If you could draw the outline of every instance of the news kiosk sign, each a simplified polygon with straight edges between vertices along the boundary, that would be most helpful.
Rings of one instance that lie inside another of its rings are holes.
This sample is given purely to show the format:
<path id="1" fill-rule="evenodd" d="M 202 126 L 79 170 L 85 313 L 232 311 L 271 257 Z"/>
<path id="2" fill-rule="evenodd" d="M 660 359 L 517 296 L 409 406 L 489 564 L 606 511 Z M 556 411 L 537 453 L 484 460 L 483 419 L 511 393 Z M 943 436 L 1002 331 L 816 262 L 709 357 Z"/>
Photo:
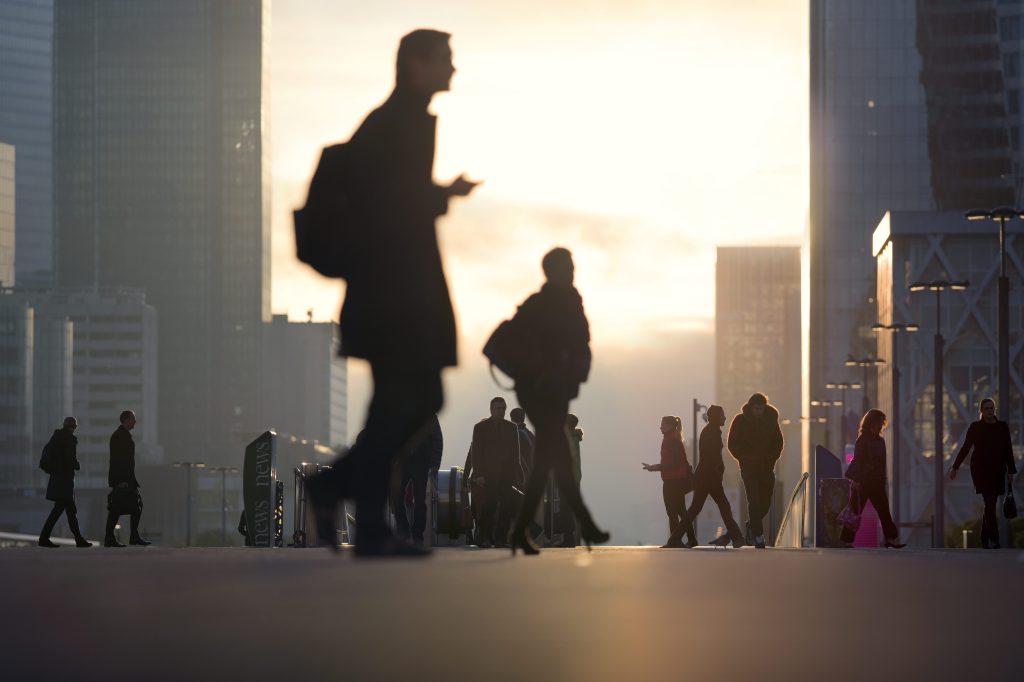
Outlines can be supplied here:
<path id="1" fill-rule="evenodd" d="M 243 491 L 246 523 L 252 547 L 274 547 L 274 517 L 276 470 L 276 450 L 277 434 L 273 431 L 266 431 L 246 446 L 243 475 Z"/>

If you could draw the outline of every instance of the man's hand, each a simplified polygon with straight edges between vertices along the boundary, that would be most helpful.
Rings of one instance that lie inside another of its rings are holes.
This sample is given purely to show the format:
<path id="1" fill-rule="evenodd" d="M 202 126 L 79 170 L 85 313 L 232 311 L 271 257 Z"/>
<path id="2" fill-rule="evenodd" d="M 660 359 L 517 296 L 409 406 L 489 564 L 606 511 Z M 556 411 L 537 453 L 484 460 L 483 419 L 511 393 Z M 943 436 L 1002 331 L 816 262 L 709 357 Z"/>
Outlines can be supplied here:
<path id="1" fill-rule="evenodd" d="M 482 182 L 475 182 L 468 180 L 463 173 L 445 188 L 449 197 L 454 196 L 464 197 L 469 195 Z"/>
<path id="2" fill-rule="evenodd" d="M 643 470 L 648 471 L 650 471 L 650 467 L 651 465 L 647 463 L 642 463 L 642 466 Z"/>
<path id="3" fill-rule="evenodd" d="M 955 466 L 951 466 L 949 469 L 948 473 L 948 477 L 951 481 L 955 479 L 957 475 L 958 471 L 958 470 Z"/>

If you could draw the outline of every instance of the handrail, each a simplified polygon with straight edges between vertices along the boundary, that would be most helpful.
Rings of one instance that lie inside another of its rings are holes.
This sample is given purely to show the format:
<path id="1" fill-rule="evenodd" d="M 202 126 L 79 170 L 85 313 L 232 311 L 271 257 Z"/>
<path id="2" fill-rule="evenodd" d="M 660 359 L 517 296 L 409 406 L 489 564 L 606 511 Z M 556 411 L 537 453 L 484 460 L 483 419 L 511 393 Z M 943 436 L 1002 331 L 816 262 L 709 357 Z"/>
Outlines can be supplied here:
<path id="1" fill-rule="evenodd" d="M 809 478 L 809 472 L 804 472 L 794 488 L 787 506 L 776 536 L 774 545 L 778 546 L 790 517 L 791 512 L 798 494 L 802 492 L 805 494 L 802 497 L 803 507 L 800 514 L 800 525 L 799 544 L 802 548 L 804 532 L 804 519 L 806 515 L 807 499 L 806 488 Z"/>

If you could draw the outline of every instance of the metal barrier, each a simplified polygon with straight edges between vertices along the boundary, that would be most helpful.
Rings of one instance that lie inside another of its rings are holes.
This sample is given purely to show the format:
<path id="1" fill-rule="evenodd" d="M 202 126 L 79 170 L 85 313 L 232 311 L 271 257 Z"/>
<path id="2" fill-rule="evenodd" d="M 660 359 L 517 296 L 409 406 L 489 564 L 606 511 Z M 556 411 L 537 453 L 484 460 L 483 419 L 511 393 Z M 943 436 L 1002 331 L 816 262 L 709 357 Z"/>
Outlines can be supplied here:
<path id="1" fill-rule="evenodd" d="M 795 503 L 798 495 L 801 495 L 801 506 L 799 514 L 799 532 L 797 536 L 797 540 L 794 546 L 798 547 L 802 547 L 805 534 L 805 519 L 807 511 L 807 504 L 808 498 L 807 489 L 809 478 L 809 472 L 804 472 L 793 491 L 776 535 L 774 546 L 778 547 L 781 546 L 783 535 L 790 520 Z"/>

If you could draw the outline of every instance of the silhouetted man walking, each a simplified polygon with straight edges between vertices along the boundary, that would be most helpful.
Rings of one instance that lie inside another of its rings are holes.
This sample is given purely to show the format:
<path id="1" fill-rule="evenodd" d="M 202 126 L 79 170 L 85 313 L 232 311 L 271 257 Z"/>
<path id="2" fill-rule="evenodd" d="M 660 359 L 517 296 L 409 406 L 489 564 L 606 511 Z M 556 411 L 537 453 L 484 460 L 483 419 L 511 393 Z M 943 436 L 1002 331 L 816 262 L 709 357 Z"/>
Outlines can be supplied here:
<path id="1" fill-rule="evenodd" d="M 435 219 L 446 212 L 449 198 L 468 195 L 476 185 L 461 176 L 446 187 L 433 183 L 436 119 L 427 111 L 433 94 L 448 90 L 454 69 L 448 34 L 432 30 L 416 30 L 401 39 L 396 63 L 396 87 L 386 102 L 369 114 L 347 145 L 349 171 L 346 192 L 348 229 L 354 234 L 348 246 L 355 251 L 341 315 L 341 356 L 369 360 L 375 385 L 363 439 L 344 457 L 338 458 L 330 471 L 311 479 L 308 488 L 317 516 L 321 542 L 335 548 L 335 518 L 339 499 L 354 496 L 357 510 L 356 555 L 363 556 L 423 555 L 427 552 L 396 539 L 385 525 L 385 511 L 392 463 L 401 452 L 410 452 L 431 429 L 431 419 L 443 407 L 441 369 L 456 364 L 455 322 L 436 237 Z"/>
<path id="2" fill-rule="evenodd" d="M 54 505 L 43 526 L 38 541 L 39 546 L 51 548 L 59 547 L 50 540 L 50 535 L 61 514 L 66 513 L 68 526 L 75 538 L 77 547 L 89 547 L 93 545 L 81 533 L 77 517 L 77 509 L 74 497 L 74 486 L 75 472 L 81 468 L 77 456 L 77 438 L 73 435 L 78 423 L 73 417 L 66 417 L 61 429 L 55 430 L 44 449 L 41 466 L 49 475 L 45 499 L 53 501 Z"/>
<path id="3" fill-rule="evenodd" d="M 474 490 L 482 491 L 482 501 L 479 507 L 479 531 L 477 540 L 483 546 L 507 546 L 507 536 L 515 503 L 513 487 L 518 479 L 523 477 L 519 454 L 519 432 L 515 424 L 505 419 L 506 401 L 500 397 L 494 397 L 490 404 L 490 416 L 474 425 L 471 447 L 467 462 L 466 471 L 471 473 Z"/>
<path id="4" fill-rule="evenodd" d="M 397 532 L 402 539 L 412 539 L 416 545 L 423 545 L 426 526 L 426 488 L 430 470 L 438 470 L 443 456 L 443 436 L 439 420 L 435 414 L 430 432 L 406 458 L 402 465 L 393 506 L 395 510 Z M 411 529 L 405 506 L 405 490 L 411 482 L 413 491 L 413 517 Z"/>
<path id="5" fill-rule="evenodd" d="M 774 467 L 782 452 L 784 443 L 777 409 L 769 404 L 766 395 L 755 392 L 740 413 L 733 418 L 728 437 L 728 449 L 738 463 L 747 498 L 750 529 L 754 546 L 761 549 L 765 547 L 763 520 L 770 508 L 775 484 Z"/>
<path id="6" fill-rule="evenodd" d="M 152 544 L 139 535 L 139 526 L 142 510 L 141 487 L 135 475 L 135 445 L 131 433 L 137 422 L 135 413 L 130 410 L 124 410 L 120 416 L 120 424 L 110 437 L 110 460 L 108 476 L 108 483 L 112 490 L 108 497 L 108 513 L 105 530 L 104 547 L 124 547 L 113 534 L 120 516 L 125 514 L 130 515 L 131 527 L 129 543 L 133 545 L 146 546 Z"/>
<path id="7" fill-rule="evenodd" d="M 525 411 L 520 407 L 516 407 L 511 410 L 509 414 L 509 420 L 517 426 L 519 437 L 519 447 L 520 461 L 523 472 L 524 479 L 521 481 L 517 481 L 517 485 L 523 486 L 525 490 L 525 483 L 533 466 L 535 439 L 534 433 L 530 430 L 526 424 L 526 418 Z"/>

